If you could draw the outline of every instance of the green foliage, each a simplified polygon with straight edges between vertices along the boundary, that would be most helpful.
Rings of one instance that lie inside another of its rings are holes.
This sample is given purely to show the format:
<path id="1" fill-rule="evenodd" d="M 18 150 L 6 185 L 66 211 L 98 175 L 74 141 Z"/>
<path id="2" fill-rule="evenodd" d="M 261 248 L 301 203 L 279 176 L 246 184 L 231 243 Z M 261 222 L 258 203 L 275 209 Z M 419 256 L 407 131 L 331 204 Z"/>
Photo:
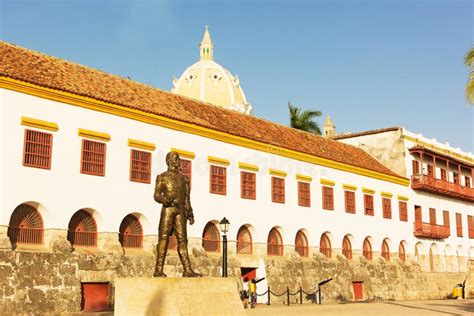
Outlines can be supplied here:
<path id="1" fill-rule="evenodd" d="M 288 102 L 289 113 L 290 119 L 290 127 L 297 129 L 316 134 L 317 135 L 321 135 L 321 130 L 317 122 L 313 121 L 313 119 L 322 115 L 322 111 L 312 110 L 306 110 L 304 111 Z"/>
<path id="2" fill-rule="evenodd" d="M 465 66 L 470 68 L 470 72 L 468 81 L 466 87 L 466 91 L 465 91 L 467 102 L 471 104 L 474 104 L 474 69 L 473 71 L 474 65 L 474 48 L 471 48 L 465 56 L 464 61 Z"/>

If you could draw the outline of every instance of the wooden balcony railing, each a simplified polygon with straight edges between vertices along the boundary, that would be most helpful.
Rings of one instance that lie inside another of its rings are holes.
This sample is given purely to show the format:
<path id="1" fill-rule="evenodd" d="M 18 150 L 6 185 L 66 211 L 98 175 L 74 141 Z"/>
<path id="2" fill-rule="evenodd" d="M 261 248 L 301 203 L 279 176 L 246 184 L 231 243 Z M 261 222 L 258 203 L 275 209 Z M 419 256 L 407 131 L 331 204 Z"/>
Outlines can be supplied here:
<path id="1" fill-rule="evenodd" d="M 449 226 L 439 225 L 421 222 L 415 222 L 414 225 L 414 236 L 419 237 L 426 237 L 440 239 L 448 238 L 450 235 L 450 228 Z"/>
<path id="2" fill-rule="evenodd" d="M 425 191 L 442 195 L 463 200 L 468 201 L 474 201 L 474 188 L 462 186 L 458 184 L 435 178 L 431 176 L 423 175 L 413 175 L 411 179 L 411 185 L 412 189 Z"/>
<path id="3" fill-rule="evenodd" d="M 20 227 L 22 228 L 14 227 L 8 227 L 8 235 L 13 243 L 18 244 L 43 244 L 43 228 L 28 228 Z"/>

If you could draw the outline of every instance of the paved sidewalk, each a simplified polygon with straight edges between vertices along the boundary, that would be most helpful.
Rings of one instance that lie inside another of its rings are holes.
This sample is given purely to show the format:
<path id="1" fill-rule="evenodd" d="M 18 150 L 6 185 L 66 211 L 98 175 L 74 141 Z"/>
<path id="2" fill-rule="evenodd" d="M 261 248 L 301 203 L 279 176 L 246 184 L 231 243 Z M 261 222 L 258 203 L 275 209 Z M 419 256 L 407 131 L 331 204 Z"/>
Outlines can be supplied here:
<path id="1" fill-rule="evenodd" d="M 330 303 L 321 305 L 309 304 L 284 306 L 286 305 L 258 305 L 256 309 L 247 310 L 247 315 L 290 315 L 294 316 L 299 315 L 362 315 L 366 316 L 371 315 L 429 315 L 474 315 L 474 300 L 470 299 L 468 300 L 441 300 L 419 301 L 396 301 L 368 303 L 350 303 L 344 304 Z"/>

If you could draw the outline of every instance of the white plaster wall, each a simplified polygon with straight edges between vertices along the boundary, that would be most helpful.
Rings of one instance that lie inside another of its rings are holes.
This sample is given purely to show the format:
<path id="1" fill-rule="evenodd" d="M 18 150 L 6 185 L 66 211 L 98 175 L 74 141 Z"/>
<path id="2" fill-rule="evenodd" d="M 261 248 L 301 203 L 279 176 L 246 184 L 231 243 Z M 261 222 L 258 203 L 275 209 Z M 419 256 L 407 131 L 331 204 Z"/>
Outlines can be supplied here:
<path id="1" fill-rule="evenodd" d="M 227 217 L 231 223 L 229 239 L 234 241 L 241 225 L 250 224 L 254 230 L 253 241 L 266 243 L 268 232 L 275 226 L 280 226 L 285 245 L 293 245 L 297 230 L 306 229 L 310 246 L 318 246 L 321 234 L 329 231 L 333 237 L 331 241 L 333 248 L 341 248 L 343 236 L 351 233 L 353 250 L 361 250 L 364 237 L 371 236 L 374 241 L 372 245 L 373 251 L 381 251 L 382 239 L 389 238 L 390 252 L 398 252 L 398 245 L 402 239 L 407 242 L 406 253 L 414 253 L 414 244 L 418 241 L 413 235 L 414 203 L 418 198 L 412 190 L 407 187 L 346 172 L 280 157 L 272 153 L 261 152 L 169 129 L 2 89 L 2 121 L 6 132 L 2 137 L 2 151 L 7 153 L 2 162 L 2 173 L 8 184 L 2 190 L 4 195 L 0 225 L 8 225 L 9 218 L 15 207 L 24 202 L 35 201 L 44 206 L 43 216 L 45 228 L 58 228 L 67 229 L 69 220 L 76 211 L 82 208 L 90 208 L 97 212 L 96 218 L 99 232 L 117 232 L 123 218 L 130 213 L 141 213 L 146 219 L 143 223 L 144 234 L 156 234 L 159 220 L 160 206 L 153 200 L 154 180 L 149 184 L 129 182 L 130 148 L 126 145 L 129 138 L 155 143 L 157 148 L 153 153 L 152 180 L 158 174 L 166 170 L 165 156 L 171 147 L 192 151 L 196 154 L 192 167 L 192 191 L 191 198 L 196 220 L 195 224 L 188 227 L 189 237 L 201 237 L 206 222 Z M 54 132 L 52 166 L 51 170 L 23 167 L 22 160 L 24 126 L 20 125 L 21 115 L 57 123 L 60 131 Z M 107 145 L 106 177 L 102 177 L 80 174 L 81 137 L 77 135 L 78 127 L 108 133 L 112 136 Z M 209 193 L 209 170 L 208 155 L 229 159 L 231 163 L 228 168 L 227 195 L 223 196 Z M 236 167 L 239 161 L 258 165 L 260 169 L 257 176 L 257 200 L 240 199 L 240 170 Z M 286 171 L 286 204 L 271 203 L 271 177 L 268 173 L 269 168 Z M 311 189 L 311 207 L 298 207 L 296 173 L 312 176 Z M 334 181 L 335 211 L 322 210 L 320 177 Z M 356 193 L 356 214 L 347 214 L 344 210 L 344 198 L 342 184 L 350 184 L 358 186 Z M 375 189 L 375 216 L 363 216 L 363 198 L 362 187 Z M 381 191 L 392 192 L 392 219 L 382 219 Z M 408 222 L 399 221 L 397 195 L 409 196 L 408 209 Z M 451 245 L 455 250 L 461 244 L 467 252 L 470 240 L 453 240 Z M 455 204 L 461 208 L 467 205 Z"/>
<path id="2" fill-rule="evenodd" d="M 450 217 L 450 225 L 451 233 L 450 237 L 443 240 L 437 240 L 421 238 L 413 238 L 414 243 L 408 242 L 406 252 L 414 253 L 414 245 L 420 241 L 423 245 L 423 254 L 428 254 L 430 248 L 433 243 L 438 246 L 439 253 L 447 249 L 462 249 L 463 256 L 468 256 L 468 249 L 474 245 L 474 240 L 468 238 L 467 215 L 474 215 L 474 203 L 463 201 L 421 191 L 409 189 L 409 198 L 408 207 L 409 223 L 414 223 L 414 206 L 418 205 L 422 207 L 422 220 L 429 223 L 429 208 L 435 208 L 437 224 L 443 224 L 443 211 L 448 209 Z M 460 155 L 468 156 L 472 157 L 472 154 L 464 152 L 460 150 L 438 142 L 412 133 L 402 128 L 403 134 L 391 131 L 382 133 L 342 139 L 341 142 L 354 145 L 365 149 L 379 146 L 383 144 L 383 140 L 392 139 L 390 143 L 394 143 L 393 137 L 399 137 L 405 135 L 411 136 L 433 144 L 441 148 L 450 150 Z M 412 177 L 412 163 L 413 157 L 408 149 L 418 144 L 414 142 L 404 139 L 403 146 L 396 149 L 404 151 L 396 157 L 404 157 L 402 162 L 408 178 Z M 457 237 L 456 228 L 456 213 L 462 214 L 463 237 Z M 441 178 L 439 167 L 444 167 L 441 163 L 437 162 L 436 177 Z M 448 178 L 453 182 L 453 176 L 451 171 Z M 423 165 L 424 170 L 427 170 L 426 159 Z M 470 174 L 463 171 L 462 176 Z M 464 178 L 462 177 L 462 183 L 464 186 Z"/>

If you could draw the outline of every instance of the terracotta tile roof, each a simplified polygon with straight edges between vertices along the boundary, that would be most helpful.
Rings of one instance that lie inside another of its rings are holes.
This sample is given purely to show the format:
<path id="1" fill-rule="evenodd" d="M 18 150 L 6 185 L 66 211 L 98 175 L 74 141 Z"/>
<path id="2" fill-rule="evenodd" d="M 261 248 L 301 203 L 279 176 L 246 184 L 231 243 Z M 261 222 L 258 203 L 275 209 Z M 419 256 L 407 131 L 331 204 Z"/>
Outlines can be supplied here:
<path id="1" fill-rule="evenodd" d="M 151 113 L 234 135 L 276 146 L 370 170 L 397 177 L 402 178 L 362 150 L 356 147 L 301 131 L 252 116 L 243 114 L 187 98 L 97 70 L 0 41 L 0 75 L 41 86 L 63 91 Z"/>
<path id="2" fill-rule="evenodd" d="M 392 131 L 396 131 L 402 128 L 400 127 L 391 127 L 387 128 L 384 128 L 372 130 L 365 131 L 353 133 L 345 133 L 337 135 L 331 139 L 337 140 L 355 137 L 370 135 L 382 133 Z"/>

